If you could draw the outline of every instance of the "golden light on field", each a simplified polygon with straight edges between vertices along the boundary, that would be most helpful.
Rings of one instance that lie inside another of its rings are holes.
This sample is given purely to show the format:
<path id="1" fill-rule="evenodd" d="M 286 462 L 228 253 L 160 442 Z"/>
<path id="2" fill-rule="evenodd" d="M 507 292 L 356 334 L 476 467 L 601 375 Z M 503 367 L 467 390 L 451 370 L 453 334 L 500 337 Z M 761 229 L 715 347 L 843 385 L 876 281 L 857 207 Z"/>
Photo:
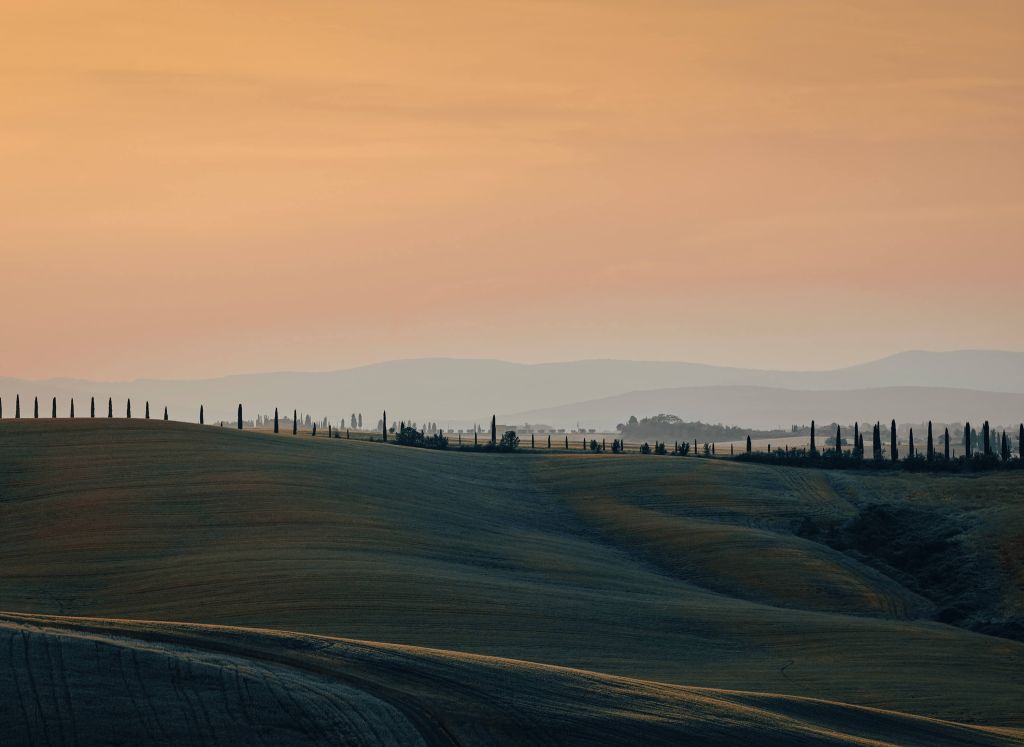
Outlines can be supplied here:
<path id="1" fill-rule="evenodd" d="M 766 366 L 840 365 L 905 348 L 1024 347 L 1015 296 L 1024 267 L 1024 6 L 1011 0 L 874 2 L 545 1 L 325 2 L 314 0 L 139 3 L 122 0 L 7 0 L 0 11 L 0 265 L 5 375 L 192 376 L 272 368 L 314 369 L 418 355 L 492 356 L 523 360 L 605 357 L 667 358 Z"/>

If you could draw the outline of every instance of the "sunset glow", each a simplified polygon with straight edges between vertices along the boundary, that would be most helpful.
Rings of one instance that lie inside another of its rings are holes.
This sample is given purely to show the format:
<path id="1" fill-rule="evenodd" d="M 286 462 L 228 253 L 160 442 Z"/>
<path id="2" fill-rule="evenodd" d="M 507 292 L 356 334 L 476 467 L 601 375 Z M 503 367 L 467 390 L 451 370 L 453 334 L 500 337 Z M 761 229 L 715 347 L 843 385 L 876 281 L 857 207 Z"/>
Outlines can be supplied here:
<path id="1" fill-rule="evenodd" d="M 908 348 L 1024 347 L 1024 326 L 1015 307 L 1024 265 L 1024 5 L 1013 0 L 884 2 L 704 1 L 323 2 L 319 0 L 141 3 L 124 0 L 7 0 L 0 11 L 0 271 L 3 281 L 4 376 L 198 376 L 271 369 L 317 370 L 427 354 L 531 361 L 600 357 L 694 360 L 734 365 L 804 368 L 838 366 Z"/>

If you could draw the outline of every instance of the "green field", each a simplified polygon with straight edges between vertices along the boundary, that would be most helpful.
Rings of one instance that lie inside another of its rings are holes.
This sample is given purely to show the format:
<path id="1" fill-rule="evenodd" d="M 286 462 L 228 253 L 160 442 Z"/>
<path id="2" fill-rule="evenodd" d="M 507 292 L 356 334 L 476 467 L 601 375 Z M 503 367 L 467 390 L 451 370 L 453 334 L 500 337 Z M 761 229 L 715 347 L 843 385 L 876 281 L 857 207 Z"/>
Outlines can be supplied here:
<path id="1" fill-rule="evenodd" d="M 224 670 L 220 657 L 250 658 L 256 680 L 261 666 L 315 674 L 320 688 L 345 687 L 344 706 L 436 742 L 433 723 L 459 743 L 490 743 L 519 729 L 532 738 L 606 734 L 610 741 L 697 739 L 742 742 L 761 724 L 760 742 L 875 740 L 925 744 L 1024 740 L 1024 635 L 1024 483 L 1015 472 L 971 476 L 838 473 L 689 458 L 551 453 L 511 455 L 423 451 L 364 441 L 265 434 L 155 420 L 0 420 L 0 609 L 12 613 L 225 625 L 234 629 L 200 635 L 172 625 L 156 640 L 140 622 L 95 623 L 3 617 L 11 666 L 4 682 L 7 723 L 43 744 L 40 716 L 16 704 L 55 671 L 74 670 L 89 635 L 157 657 L 180 657 Z M 221 673 L 159 692 L 120 705 L 147 713 L 168 698 L 237 690 Z M 292 650 L 288 640 L 333 651 L 310 670 L 258 652 Z M 317 703 L 289 705 L 310 723 L 299 731 L 310 741 L 337 742 L 335 731 L 316 732 Z M 245 743 L 237 704 L 224 694 L 224 737 Z M 420 686 L 395 695 L 395 681 L 436 676 L 436 692 Z M 75 710 L 54 697 L 57 719 L 71 734 Z M 402 650 L 405 676 L 385 662 L 396 650 L 385 643 L 427 648 Z M 347 653 L 353 639 L 372 642 L 373 656 Z M 67 702 L 90 687 L 79 670 Z M 283 636 L 238 631 L 238 627 L 293 631 Z M 1005 731 L 965 730 L 946 721 L 1001 728 Z M 409 723 L 383 715 L 397 707 Z"/>

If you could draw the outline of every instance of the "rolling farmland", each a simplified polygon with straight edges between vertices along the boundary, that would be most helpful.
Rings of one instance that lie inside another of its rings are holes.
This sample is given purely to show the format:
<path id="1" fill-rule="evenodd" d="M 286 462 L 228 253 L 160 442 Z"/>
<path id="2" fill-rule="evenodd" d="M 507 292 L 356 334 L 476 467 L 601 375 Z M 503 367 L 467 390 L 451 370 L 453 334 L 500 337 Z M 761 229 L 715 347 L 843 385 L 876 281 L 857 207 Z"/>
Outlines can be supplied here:
<path id="1" fill-rule="evenodd" d="M 163 703 L 200 702 L 194 692 L 221 692 L 220 710 L 194 729 L 249 743 L 242 703 L 272 702 L 289 677 L 302 679 L 302 702 L 259 710 L 270 735 L 293 713 L 326 713 L 323 733 L 299 730 L 288 739 L 375 741 L 346 718 L 394 728 L 391 741 L 437 741 L 434 720 L 458 743 L 494 742 L 515 716 L 524 734 L 569 736 L 606 733 L 610 740 L 741 739 L 750 718 L 772 724 L 762 742 L 887 740 L 905 743 L 1015 742 L 1024 727 L 1024 644 L 1018 628 L 1024 613 L 1024 487 L 1014 472 L 974 476 L 832 473 L 712 460 L 564 453 L 511 455 L 426 451 L 355 440 L 278 436 L 154 420 L 0 421 L 0 627 L 7 638 L 6 707 L 65 671 L 65 706 L 54 700 L 47 727 L 81 731 L 90 711 L 67 706 L 68 698 L 91 702 L 82 656 L 143 657 L 137 686 L 151 685 L 150 700 L 120 703 L 171 742 L 184 721 L 157 727 Z M 11 712 L 9 725 L 43 744 L 40 716 L 27 707 Z M 231 658 L 245 685 L 226 680 L 224 657 Z M 172 681 L 145 674 L 168 669 L 187 673 Z M 293 655 L 318 660 L 313 670 L 285 660 Z M 419 677 L 437 684 L 394 692 Z"/>

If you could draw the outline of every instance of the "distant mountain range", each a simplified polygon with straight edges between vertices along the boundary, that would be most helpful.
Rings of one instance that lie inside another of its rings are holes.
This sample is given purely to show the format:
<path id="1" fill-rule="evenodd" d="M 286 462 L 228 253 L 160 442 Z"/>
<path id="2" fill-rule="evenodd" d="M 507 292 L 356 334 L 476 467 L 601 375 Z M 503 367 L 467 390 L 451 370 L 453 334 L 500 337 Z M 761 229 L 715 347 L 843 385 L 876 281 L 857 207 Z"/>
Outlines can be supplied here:
<path id="1" fill-rule="evenodd" d="M 491 360 L 455 359 L 420 359 L 393 361 L 333 372 L 311 373 L 259 373 L 198 380 L 139 380 L 128 382 L 96 382 L 67 379 L 35 381 L 0 378 L 4 417 L 13 416 L 15 394 L 22 396 L 23 415 L 30 414 L 32 397 L 39 396 L 44 417 L 50 414 L 50 397 L 59 397 L 59 414 L 66 415 L 68 398 L 75 397 L 80 415 L 87 413 L 89 396 L 95 396 L 104 415 L 107 396 L 115 398 L 115 414 L 124 415 L 124 400 L 131 396 L 138 416 L 146 399 L 158 416 L 166 404 L 173 419 L 196 420 L 202 403 L 208 420 L 233 419 L 238 402 L 244 403 L 246 415 L 296 410 L 335 421 L 361 411 L 371 428 L 386 408 L 390 419 L 435 420 L 445 427 L 461 427 L 474 422 L 485 423 L 494 412 L 505 422 L 541 422 L 560 427 L 580 425 L 608 429 L 632 414 L 640 416 L 668 412 L 692 421 L 698 419 L 754 427 L 771 427 L 815 420 L 965 418 L 1012 422 L 1024 417 L 1024 353 L 999 351 L 922 352 L 914 350 L 852 367 L 823 371 L 780 371 L 733 368 L 681 362 L 594 360 L 541 364 L 522 364 Z"/>
<path id="2" fill-rule="evenodd" d="M 787 429 L 792 425 L 806 425 L 813 419 L 819 423 L 888 422 L 893 418 L 902 423 L 938 422 L 991 421 L 995 426 L 1024 422 L 1024 394 L 935 387 L 887 387 L 847 390 L 798 390 L 749 386 L 718 386 L 714 387 L 686 387 L 633 392 L 611 397 L 499 416 L 502 423 L 579 424 L 583 427 L 610 428 L 634 415 L 640 418 L 658 413 L 676 414 L 690 421 L 742 426 L 753 429 Z"/>

